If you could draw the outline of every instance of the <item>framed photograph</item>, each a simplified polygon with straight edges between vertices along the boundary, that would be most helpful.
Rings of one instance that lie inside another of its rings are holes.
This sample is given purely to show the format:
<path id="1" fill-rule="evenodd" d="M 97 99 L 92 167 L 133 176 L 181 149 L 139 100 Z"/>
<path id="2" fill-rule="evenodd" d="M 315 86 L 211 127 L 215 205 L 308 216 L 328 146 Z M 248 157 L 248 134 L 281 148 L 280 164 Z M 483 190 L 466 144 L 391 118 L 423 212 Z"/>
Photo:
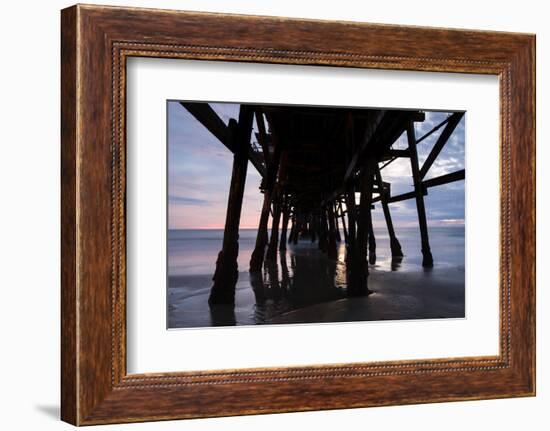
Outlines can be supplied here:
<path id="1" fill-rule="evenodd" d="M 528 396 L 535 395 L 535 43 L 534 35 L 82 5 L 62 10 L 62 156 L 62 420 L 82 425 Z"/>

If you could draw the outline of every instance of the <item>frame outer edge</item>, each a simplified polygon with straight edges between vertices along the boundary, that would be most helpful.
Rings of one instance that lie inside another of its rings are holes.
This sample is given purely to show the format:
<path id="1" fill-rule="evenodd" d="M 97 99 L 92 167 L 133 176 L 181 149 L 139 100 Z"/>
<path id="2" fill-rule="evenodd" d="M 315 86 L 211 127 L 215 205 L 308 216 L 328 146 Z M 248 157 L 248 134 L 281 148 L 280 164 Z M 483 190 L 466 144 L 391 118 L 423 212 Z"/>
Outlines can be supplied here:
<path id="1" fill-rule="evenodd" d="M 78 6 L 72 6 L 61 11 L 61 170 L 61 329 L 61 404 L 60 415 L 62 420 L 74 425 L 79 424 L 78 355 L 78 330 L 77 319 L 78 312 L 77 277 L 77 208 L 78 202 L 77 169 L 78 74 Z"/>
<path id="2" fill-rule="evenodd" d="M 531 78 L 533 85 L 531 98 L 533 122 L 532 138 L 533 152 L 531 164 L 532 164 L 532 177 L 534 182 L 534 186 L 531 198 L 533 206 L 532 212 L 532 216 L 534 244 L 534 256 L 532 274 L 534 284 L 532 298 L 533 303 L 532 332 L 533 344 L 532 371 L 531 373 L 533 381 L 532 390 L 532 395 L 536 396 L 537 391 L 536 374 L 537 367 L 536 360 L 536 300 L 536 265 L 536 243 L 537 239 L 536 234 L 536 157 L 537 150 L 536 143 L 537 138 L 536 131 L 536 58 L 536 35 L 533 35 L 530 45 L 530 56 L 532 60 L 532 74 Z"/>
<path id="3" fill-rule="evenodd" d="M 515 345 L 512 351 L 511 359 L 515 375 L 515 381 L 522 396 L 536 396 L 536 242 L 536 138 L 535 134 L 536 120 L 535 113 L 536 91 L 535 85 L 536 61 L 535 47 L 536 39 L 534 35 L 526 35 L 521 46 L 517 48 L 511 62 L 513 105 L 511 115 L 511 169 L 510 177 L 512 191 L 511 202 L 511 219 L 512 229 L 516 236 L 512 242 L 510 253 L 512 286 L 514 299 L 512 303 L 512 338 Z"/>
<path id="4" fill-rule="evenodd" d="M 522 63 L 526 70 L 524 82 L 527 88 L 525 101 L 530 115 L 525 118 L 527 131 L 526 135 L 529 149 L 529 157 L 527 161 L 525 170 L 529 169 L 529 175 L 526 176 L 529 183 L 529 193 L 525 196 L 526 204 L 529 209 L 529 227 L 527 233 L 527 239 L 529 243 L 526 255 L 530 259 L 527 263 L 529 267 L 529 284 L 526 288 L 527 301 L 529 305 L 528 315 L 526 321 L 528 326 L 529 344 L 526 350 L 528 354 L 527 365 L 528 369 L 527 374 L 528 384 L 527 395 L 536 397 L 536 279 L 536 35 L 526 36 L 527 41 Z"/>
<path id="5" fill-rule="evenodd" d="M 122 391 L 117 378 L 106 377 L 107 358 L 113 361 L 112 355 L 93 347 L 106 347 L 107 325 L 107 318 L 99 322 L 99 328 L 88 328 L 98 312 L 102 317 L 111 303 L 106 297 L 103 285 L 91 295 L 88 284 L 96 281 L 95 275 L 85 272 L 91 267 L 86 258 L 96 257 L 94 246 L 98 244 L 90 240 L 91 216 L 97 215 L 89 204 L 91 185 L 101 177 L 91 175 L 90 162 L 104 163 L 97 151 L 106 151 L 104 131 L 96 132 L 88 125 L 92 115 L 87 109 L 104 118 L 107 106 L 101 95 L 102 89 L 85 79 L 93 71 L 99 71 L 98 78 L 103 79 L 107 71 L 106 65 L 91 62 L 87 42 L 94 42 L 93 49 L 98 49 L 103 56 L 113 40 L 109 32 L 128 17 L 117 12 L 128 11 L 137 14 L 132 8 L 112 9 L 114 17 L 99 21 L 97 14 L 103 7 L 77 5 L 62 11 L 62 117 L 62 164 L 62 296 L 62 373 L 62 419 L 74 425 L 129 422 L 194 417 L 203 417 L 360 407 L 379 405 L 419 403 L 532 395 L 534 391 L 534 290 L 534 262 L 523 262 L 520 269 L 524 269 L 528 281 L 521 284 L 521 293 L 514 295 L 517 300 L 528 305 L 524 315 L 526 319 L 516 330 L 516 334 L 529 333 L 520 344 L 530 351 L 515 357 L 515 375 L 505 374 L 513 386 L 509 392 L 490 392 L 495 388 L 487 384 L 486 393 L 458 393 L 451 396 L 427 399 L 413 396 L 397 400 L 380 402 L 329 403 L 323 379 L 309 385 L 318 394 L 314 402 L 289 409 L 288 405 L 265 407 L 250 406 L 222 408 L 198 414 L 196 408 L 203 410 L 205 406 L 194 403 L 195 390 L 201 394 L 206 386 L 196 385 L 192 389 L 157 388 L 150 390 L 139 388 Z M 527 146 L 525 153 L 518 161 L 524 169 L 533 169 L 521 182 L 528 185 L 522 201 L 529 212 L 525 233 L 528 240 L 534 231 L 534 129 L 531 129 L 523 141 Z M 516 59 L 515 66 L 527 74 L 522 77 L 527 80 L 534 78 L 534 37 L 519 43 L 520 35 L 507 37 L 503 35 L 507 40 L 507 55 Z M 147 413 L 147 397 L 152 395 L 164 398 L 160 402 L 175 403 L 177 413 L 157 416 Z M 534 115 L 534 81 L 521 86 L 526 112 Z M 211 394 L 253 389 L 254 382 L 245 382 L 243 387 L 239 384 L 222 386 Z M 526 258 L 534 257 L 534 241 L 525 244 Z M 534 119 L 522 115 L 521 127 L 534 126 Z M 133 412 L 127 408 L 132 402 L 136 408 L 141 404 L 146 409 Z M 422 63 L 415 63 L 411 70 L 420 70 Z M 303 21 L 288 18 L 283 20 L 298 24 Z M 104 266 L 104 258 L 92 262 Z M 179 410 L 188 404 L 190 408 L 185 413 Z M 528 65 L 519 65 L 518 60 L 528 61 Z M 339 62 L 328 58 L 328 64 Z M 140 14 L 151 10 L 139 9 Z M 517 100 L 511 105 L 517 109 Z"/>
<path id="6" fill-rule="evenodd" d="M 529 136 L 529 143 L 531 147 L 530 172 L 529 178 L 532 182 L 532 189 L 529 197 L 531 208 L 531 217 L 530 217 L 532 241 L 532 259 L 530 275 L 532 277 L 531 282 L 529 296 L 530 300 L 531 312 L 529 321 L 531 342 L 530 357 L 530 388 L 529 395 L 536 396 L 537 387 L 536 382 L 536 370 L 537 366 L 536 359 L 536 348 L 537 344 L 536 333 L 536 235 L 536 154 L 536 54 L 536 35 L 533 35 L 528 38 L 527 59 L 526 63 L 530 69 L 530 75 L 526 81 L 529 86 L 530 92 L 528 102 L 531 108 L 531 124 Z"/>

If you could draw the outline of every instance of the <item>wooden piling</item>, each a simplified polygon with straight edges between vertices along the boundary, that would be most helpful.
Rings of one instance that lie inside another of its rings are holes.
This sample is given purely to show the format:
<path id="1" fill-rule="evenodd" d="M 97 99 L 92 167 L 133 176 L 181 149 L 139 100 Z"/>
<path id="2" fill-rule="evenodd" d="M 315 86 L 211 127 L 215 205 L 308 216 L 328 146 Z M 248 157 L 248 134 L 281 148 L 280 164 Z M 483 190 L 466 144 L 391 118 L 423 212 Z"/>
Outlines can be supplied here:
<path id="1" fill-rule="evenodd" d="M 344 240 L 347 245 L 348 241 L 348 233 L 345 220 L 345 215 L 344 215 L 341 201 L 339 199 L 338 204 L 338 210 L 340 215 L 339 216 L 342 220 L 342 227 L 344 235 Z"/>
<path id="2" fill-rule="evenodd" d="M 251 255 L 249 272 L 260 272 L 262 267 L 265 251 L 268 241 L 268 224 L 270 212 L 271 200 L 271 192 L 267 188 L 264 192 L 264 197 L 256 241 L 255 247 Z"/>
<path id="3" fill-rule="evenodd" d="M 281 219 L 281 207 L 282 205 L 279 191 L 275 191 L 275 197 L 272 204 L 273 208 L 273 218 L 272 222 L 271 235 L 266 255 L 266 259 L 272 260 L 276 258 L 277 251 L 279 238 L 279 226 Z"/>
<path id="4" fill-rule="evenodd" d="M 290 231 L 288 237 L 288 241 L 287 239 L 288 244 L 290 244 L 292 243 L 295 230 L 295 216 L 294 214 L 290 216 Z"/>
<path id="5" fill-rule="evenodd" d="M 353 190 L 351 190 L 346 193 L 346 202 L 348 222 L 348 245 L 353 247 L 356 237 L 356 216 L 355 218 L 356 213 L 355 194 Z"/>
<path id="6" fill-rule="evenodd" d="M 361 260 L 357 236 L 356 221 L 356 215 L 355 194 L 353 189 L 346 193 L 346 203 L 349 229 L 348 232 L 348 241 L 346 245 L 346 264 L 347 286 L 347 292 L 348 296 L 361 296 L 366 294 L 366 278 L 364 270 L 365 265 L 361 265 L 360 260 Z"/>
<path id="7" fill-rule="evenodd" d="M 209 304 L 234 304 L 235 288 L 238 278 L 238 268 L 237 261 L 239 246 L 238 242 L 239 234 L 239 226 L 248 162 L 248 151 L 252 129 L 253 109 L 246 105 L 241 105 L 238 124 L 233 118 L 228 125 L 235 149 L 226 216 L 222 249 L 218 256 L 209 299 Z"/>
<path id="8" fill-rule="evenodd" d="M 288 197 L 284 200 L 283 210 L 282 224 L 281 235 L 279 243 L 279 251 L 285 251 L 287 244 L 287 231 L 289 220 L 290 210 L 290 206 L 288 201 Z"/>
<path id="9" fill-rule="evenodd" d="M 359 253 L 362 260 L 367 260 L 362 257 L 366 258 L 366 254 L 370 230 L 372 229 L 372 216 L 371 212 L 372 202 L 373 180 L 373 173 L 375 160 L 370 157 L 367 161 L 364 169 L 365 171 L 361 180 L 361 191 L 359 213 L 360 216 L 358 221 L 357 232 L 357 240 Z"/>
<path id="10" fill-rule="evenodd" d="M 335 226 L 336 240 L 337 242 L 341 242 L 341 237 L 339 223 L 338 211 L 336 202 L 333 202 L 332 205 L 333 211 L 333 215 Z"/>
<path id="11" fill-rule="evenodd" d="M 382 207 L 390 239 L 390 247 L 393 258 L 403 257 L 403 254 L 401 246 L 396 236 L 393 224 L 389 207 L 388 200 L 389 196 L 387 190 L 385 189 L 380 170 L 377 163 L 375 170 L 375 182 L 377 185 L 380 192 L 380 200 Z"/>
<path id="12" fill-rule="evenodd" d="M 416 140 L 414 128 L 414 124 L 411 120 L 407 127 L 407 135 L 410 154 L 411 166 L 415 192 L 415 197 L 419 223 L 421 238 L 423 259 L 422 264 L 423 267 L 433 267 L 433 259 L 430 248 L 424 200 L 424 187 L 422 184 L 422 178 L 421 178 L 417 151 L 416 144 Z"/>
<path id="13" fill-rule="evenodd" d="M 288 239 L 288 243 L 296 244 L 298 239 L 298 225 L 297 218 L 295 213 L 294 212 L 291 218 L 291 227 L 290 234 Z"/>
<path id="14" fill-rule="evenodd" d="M 267 167 L 267 177 L 265 181 L 264 198 L 260 218 L 255 247 L 251 256 L 249 272 L 257 272 L 261 271 L 264 259 L 265 250 L 269 240 L 268 229 L 268 224 L 273 195 L 273 191 L 275 184 L 279 167 L 282 149 L 280 145 L 276 145 L 274 155 L 270 158 L 268 155 L 268 151 L 264 150 L 264 156 Z"/>
<path id="15" fill-rule="evenodd" d="M 376 242 L 373 228 L 372 217 L 372 212 L 371 210 L 370 215 L 368 222 L 368 260 L 371 265 L 374 265 L 376 262 Z"/>
<path id="16" fill-rule="evenodd" d="M 326 212 L 328 221 L 328 230 L 327 253 L 329 258 L 335 260 L 337 259 L 336 228 L 335 221 L 335 217 L 333 207 L 333 203 L 331 202 L 327 204 Z"/>

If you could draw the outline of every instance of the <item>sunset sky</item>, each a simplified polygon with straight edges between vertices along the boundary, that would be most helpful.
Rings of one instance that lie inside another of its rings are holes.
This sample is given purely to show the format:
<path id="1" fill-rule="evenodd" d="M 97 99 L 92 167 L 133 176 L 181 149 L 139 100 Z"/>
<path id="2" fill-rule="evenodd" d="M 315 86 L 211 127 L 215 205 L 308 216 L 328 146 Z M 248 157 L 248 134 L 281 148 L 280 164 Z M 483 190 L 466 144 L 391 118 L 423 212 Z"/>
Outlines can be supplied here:
<path id="1" fill-rule="evenodd" d="M 222 144 L 177 102 L 169 101 L 168 106 L 168 217 L 169 229 L 222 229 L 224 223 L 232 166 L 232 153 Z M 431 226 L 464 224 L 464 180 L 442 186 L 430 188 L 429 193 L 425 198 L 428 222 Z M 465 134 L 463 118 L 427 175 L 426 179 L 463 169 L 465 165 Z M 240 228 L 257 228 L 262 204 L 263 196 L 259 191 L 260 175 L 249 162 Z M 382 171 L 383 180 L 391 183 L 392 195 L 408 192 L 413 189 L 409 158 L 400 158 Z M 418 226 L 415 201 L 412 199 L 390 204 L 393 220 L 396 227 Z M 426 121 L 416 124 L 416 136 L 420 137 L 444 119 L 449 114 L 438 112 L 426 112 Z M 238 118 L 239 104 L 218 103 L 210 105 L 226 123 L 232 118 Z M 420 164 L 425 160 L 440 132 L 438 131 L 418 145 Z M 373 216 L 375 226 L 385 226 L 381 206 L 376 204 Z M 393 148 L 405 148 L 407 139 L 403 135 Z"/>

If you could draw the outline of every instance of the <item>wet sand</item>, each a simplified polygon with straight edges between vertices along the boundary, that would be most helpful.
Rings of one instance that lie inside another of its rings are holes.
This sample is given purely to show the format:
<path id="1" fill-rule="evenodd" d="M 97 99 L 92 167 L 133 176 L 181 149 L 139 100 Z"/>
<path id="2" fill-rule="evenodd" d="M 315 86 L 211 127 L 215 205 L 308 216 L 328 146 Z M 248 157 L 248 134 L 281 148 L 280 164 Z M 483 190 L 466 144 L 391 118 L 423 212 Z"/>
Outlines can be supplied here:
<path id="1" fill-rule="evenodd" d="M 401 239 L 405 256 L 401 262 L 391 261 L 387 236 L 380 234 L 377 239 L 377 263 L 370 266 L 369 287 L 374 293 L 364 297 L 347 298 L 343 241 L 339 246 L 338 262 L 329 260 L 318 248 L 317 244 L 305 239 L 294 245 L 289 245 L 286 253 L 280 253 L 275 261 L 267 263 L 261 276 L 250 275 L 246 270 L 251 248 L 244 234 L 239 259 L 239 279 L 236 288 L 235 307 L 221 306 L 210 308 L 208 304 L 213 269 L 212 258 L 217 251 L 217 241 L 201 242 L 202 251 L 191 254 L 188 249 L 185 254 L 190 259 L 178 258 L 171 261 L 168 294 L 168 328 L 180 328 L 243 325 L 367 321 L 446 318 L 461 318 L 465 316 L 464 259 L 464 242 L 463 231 L 432 230 L 432 250 L 435 261 L 434 269 L 422 269 L 418 240 L 412 232 Z M 178 255 L 174 250 L 171 257 Z M 193 258 L 192 264 L 186 264 Z"/>
<path id="2" fill-rule="evenodd" d="M 343 298 L 332 302 L 313 305 L 302 309 L 292 311 L 273 318 L 269 323 L 285 324 L 289 323 L 328 322 L 369 321 L 444 318 L 459 318 L 464 317 L 464 294 L 463 283 L 440 274 L 436 275 L 432 273 L 386 273 L 373 270 L 369 282 L 369 288 L 375 292 L 366 297 Z"/>

